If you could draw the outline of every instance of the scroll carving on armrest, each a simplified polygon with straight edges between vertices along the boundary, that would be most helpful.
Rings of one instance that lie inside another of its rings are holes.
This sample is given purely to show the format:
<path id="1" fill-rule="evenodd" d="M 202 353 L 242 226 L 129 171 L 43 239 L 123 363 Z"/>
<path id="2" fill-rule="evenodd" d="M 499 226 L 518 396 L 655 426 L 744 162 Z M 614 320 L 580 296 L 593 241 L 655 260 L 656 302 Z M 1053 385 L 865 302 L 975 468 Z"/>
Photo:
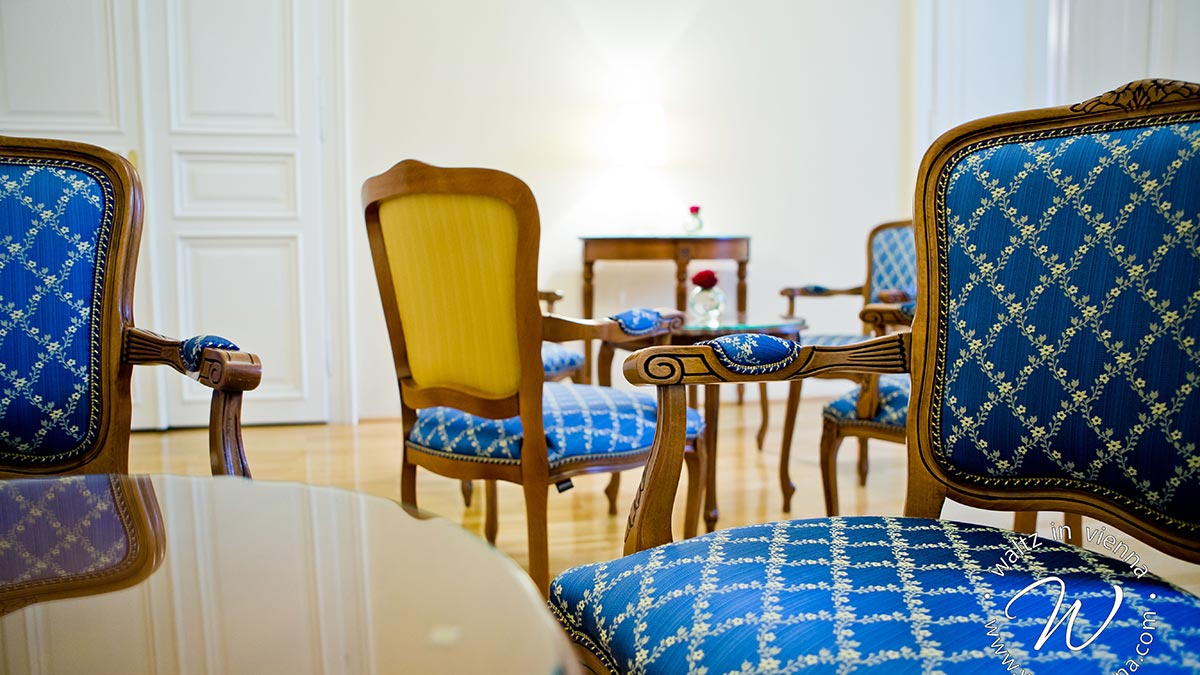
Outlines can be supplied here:
<path id="1" fill-rule="evenodd" d="M 636 385 L 693 385 L 729 382 L 784 381 L 806 378 L 819 374 L 840 373 L 879 374 L 908 372 L 911 333 L 903 332 L 850 345 L 794 347 L 792 355 L 765 366 L 761 363 L 755 364 L 748 359 L 740 364 L 735 356 L 751 354 L 752 350 L 746 347 L 747 341 L 771 345 L 770 341 L 787 342 L 770 336 L 754 334 L 729 336 L 693 346 L 674 346 L 652 347 L 635 352 L 626 359 L 623 368 L 627 380 Z M 741 346 L 728 338 L 737 338 L 742 341 Z"/>

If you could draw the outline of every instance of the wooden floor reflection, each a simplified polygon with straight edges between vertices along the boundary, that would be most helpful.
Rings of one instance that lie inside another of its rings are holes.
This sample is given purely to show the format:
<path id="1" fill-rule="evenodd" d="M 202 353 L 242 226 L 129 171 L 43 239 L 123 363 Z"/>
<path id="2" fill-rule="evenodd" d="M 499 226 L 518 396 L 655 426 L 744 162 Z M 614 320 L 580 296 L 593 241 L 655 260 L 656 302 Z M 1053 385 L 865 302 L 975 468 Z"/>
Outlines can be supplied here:
<path id="1" fill-rule="evenodd" d="M 244 430 L 246 450 L 255 479 L 331 485 L 399 499 L 400 431 L 399 421 L 367 421 L 358 425 L 324 425 L 249 427 Z M 758 404 L 748 401 L 746 405 L 722 404 L 719 444 L 718 490 L 721 512 L 718 528 L 782 519 L 778 468 L 783 402 L 772 403 L 772 426 L 763 452 L 755 450 L 754 438 L 759 422 Z M 639 479 L 637 472 L 627 472 L 620 488 L 621 514 L 606 516 L 605 475 L 576 477 L 573 489 L 561 494 L 549 491 L 549 532 L 552 575 L 578 564 L 619 557 L 627 512 Z M 903 446 L 872 440 L 868 486 L 857 487 L 855 477 L 856 448 L 847 441 L 839 458 L 840 507 L 843 515 L 899 515 L 903 508 L 905 479 Z M 130 470 L 139 473 L 209 474 L 206 429 L 134 433 L 131 445 Z M 792 517 L 803 518 L 824 515 L 817 457 L 822 400 L 802 401 L 792 455 L 792 478 L 797 488 Z M 420 470 L 418 484 L 419 506 L 482 536 L 483 514 L 479 497 L 468 508 L 463 505 L 457 482 Z M 496 546 L 524 566 L 527 558 L 523 499 L 519 486 L 500 484 L 500 527 Z M 1148 563 L 1149 571 L 1200 595 L 1200 566 L 1178 561 L 1137 542 L 1135 551 Z M 942 516 L 947 519 L 1011 527 L 1010 514 L 984 511 L 949 502 Z M 1061 522 L 1061 513 L 1040 516 L 1038 531 L 1048 537 L 1051 521 Z M 685 480 L 676 505 L 682 505 Z"/>

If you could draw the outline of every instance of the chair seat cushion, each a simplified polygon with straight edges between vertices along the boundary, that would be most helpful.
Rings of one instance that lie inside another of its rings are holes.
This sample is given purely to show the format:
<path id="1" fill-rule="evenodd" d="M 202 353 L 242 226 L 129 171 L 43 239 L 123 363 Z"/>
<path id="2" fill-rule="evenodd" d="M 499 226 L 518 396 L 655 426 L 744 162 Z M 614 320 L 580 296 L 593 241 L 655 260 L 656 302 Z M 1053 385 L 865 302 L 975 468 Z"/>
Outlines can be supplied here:
<path id="1" fill-rule="evenodd" d="M 545 377 L 550 378 L 556 377 L 575 370 L 583 366 L 585 360 L 583 354 L 578 351 L 554 342 L 542 342 L 541 353 Z"/>
<path id="2" fill-rule="evenodd" d="M 1127 562 L 1056 542 L 991 527 L 928 519 L 859 517 L 787 521 L 722 530 L 607 562 L 572 568 L 552 581 L 550 607 L 577 643 L 594 653 L 614 673 L 943 673 L 994 673 L 1013 672 L 1113 674 L 1131 659 L 1148 673 L 1194 673 L 1200 662 L 1200 600 Z M 1095 640 L 1078 652 L 1066 649 L 1066 622 L 1036 647 L 1060 591 L 1053 578 L 1060 579 L 1066 595 L 1056 618 L 1061 620 L 1077 599 L 1082 602 L 1070 642 L 1077 647 L 1095 634 Z M 1117 586 L 1121 589 L 1121 603 L 1108 625 L 1100 629 L 1115 602 Z M 1130 550 L 1147 549 L 1135 540 Z"/>
<path id="3" fill-rule="evenodd" d="M 856 410 L 860 388 L 856 387 L 826 405 L 822 413 L 825 418 L 844 424 L 857 424 L 892 427 L 902 429 L 906 426 L 911 384 L 910 376 L 906 374 L 884 375 L 879 378 L 880 403 L 878 413 L 870 420 L 859 419 Z"/>
<path id="4" fill-rule="evenodd" d="M 872 338 L 874 336 L 862 334 L 817 334 L 801 333 L 800 340 L 801 346 L 841 346 L 855 344 Z"/>
<path id="5" fill-rule="evenodd" d="M 547 382 L 543 386 L 543 417 L 551 469 L 568 462 L 605 457 L 613 458 L 645 452 L 651 446 L 656 426 L 656 402 L 654 396 L 645 392 L 619 390 L 608 387 Z M 464 460 L 497 463 L 519 463 L 523 434 L 519 417 L 496 420 L 478 417 L 445 406 L 418 410 L 418 420 L 408 438 L 408 445 L 414 449 Z M 692 438 L 703 429 L 703 420 L 697 412 L 689 408 L 687 412 L 687 434 Z"/>

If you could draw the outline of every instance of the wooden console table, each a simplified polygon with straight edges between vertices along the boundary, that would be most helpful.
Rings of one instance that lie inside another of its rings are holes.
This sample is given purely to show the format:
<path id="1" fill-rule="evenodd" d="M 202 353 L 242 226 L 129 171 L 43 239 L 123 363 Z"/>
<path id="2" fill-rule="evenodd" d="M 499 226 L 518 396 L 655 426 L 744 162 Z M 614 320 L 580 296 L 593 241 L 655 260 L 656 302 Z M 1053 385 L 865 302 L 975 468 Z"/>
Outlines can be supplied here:
<path id="1" fill-rule="evenodd" d="M 681 236 L 586 236 L 580 238 L 583 243 L 583 318 L 593 318 L 593 267 L 596 260 L 674 260 L 676 264 L 676 309 L 686 310 L 688 282 L 687 265 L 692 260 L 734 260 L 738 263 L 736 309 L 739 320 L 744 320 L 746 308 L 746 276 L 749 257 L 750 236 Z"/>
<path id="2" fill-rule="evenodd" d="M 737 262 L 738 279 L 735 310 L 738 321 L 744 321 L 747 302 L 746 279 L 750 240 L 750 236 L 640 236 L 619 235 L 615 236 L 580 236 L 583 243 L 583 318 L 593 318 L 593 270 L 596 260 L 674 260 L 676 264 L 675 305 L 678 310 L 686 310 L 689 280 L 687 269 L 690 260 L 732 260 Z M 592 351 L 590 340 L 585 346 L 585 378 L 590 376 L 592 368 Z"/>

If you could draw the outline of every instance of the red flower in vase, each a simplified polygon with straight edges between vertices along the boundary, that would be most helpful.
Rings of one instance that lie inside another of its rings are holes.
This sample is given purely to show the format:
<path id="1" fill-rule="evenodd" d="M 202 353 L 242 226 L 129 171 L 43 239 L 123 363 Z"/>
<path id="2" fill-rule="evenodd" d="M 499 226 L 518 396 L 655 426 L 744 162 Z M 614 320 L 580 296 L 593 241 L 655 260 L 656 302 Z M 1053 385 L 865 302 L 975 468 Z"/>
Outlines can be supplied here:
<path id="1" fill-rule="evenodd" d="M 711 289 L 717 285 L 717 278 L 714 272 L 710 270 L 703 270 L 694 274 L 691 280 L 694 285 L 706 290 Z"/>
<path id="2" fill-rule="evenodd" d="M 694 205 L 692 207 L 691 205 L 689 210 L 692 215 L 696 215 L 698 214 L 700 210 L 700 206 Z"/>

